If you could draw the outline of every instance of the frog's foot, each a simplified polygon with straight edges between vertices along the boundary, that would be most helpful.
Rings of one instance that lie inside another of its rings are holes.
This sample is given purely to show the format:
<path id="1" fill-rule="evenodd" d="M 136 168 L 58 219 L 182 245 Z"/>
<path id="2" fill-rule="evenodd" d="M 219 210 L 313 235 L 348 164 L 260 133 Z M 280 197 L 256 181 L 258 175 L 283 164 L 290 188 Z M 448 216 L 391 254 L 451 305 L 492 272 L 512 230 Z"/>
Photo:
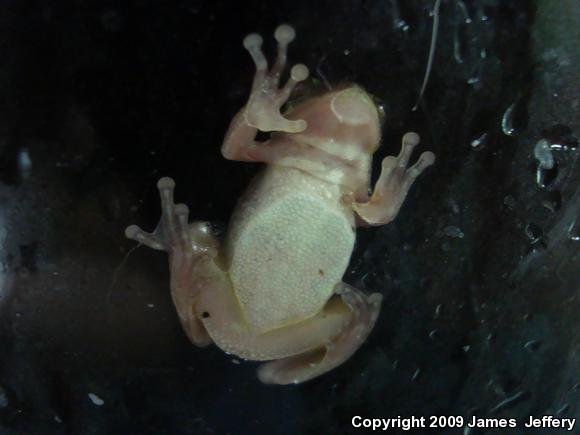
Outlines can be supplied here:
<path id="1" fill-rule="evenodd" d="M 402 139 L 402 147 L 398 157 L 388 156 L 382 162 L 382 170 L 370 200 L 365 203 L 354 203 L 353 208 L 363 221 L 370 225 L 383 225 L 393 220 L 396 216 L 410 188 L 415 180 L 424 170 L 435 162 L 435 155 L 431 152 L 423 152 L 413 166 L 406 168 L 414 148 L 419 142 L 419 135 L 413 132 L 407 132 Z"/>
<path id="2" fill-rule="evenodd" d="M 193 248 L 191 245 L 187 219 L 189 214 L 188 207 L 184 204 L 174 204 L 173 194 L 175 186 L 174 180 L 168 177 L 163 177 L 158 181 L 157 186 L 160 192 L 162 213 L 161 221 L 154 232 L 150 233 L 143 230 L 136 225 L 132 225 L 126 228 L 125 233 L 126 237 L 134 240 L 156 250 L 163 250 L 167 251 L 171 254 L 182 254 L 190 257 L 193 253 Z"/>
<path id="3" fill-rule="evenodd" d="M 136 225 L 132 225 L 126 228 L 125 233 L 126 237 L 157 250 L 166 250 L 170 256 L 171 286 L 172 296 L 182 324 L 187 334 L 194 344 L 201 346 L 207 346 L 211 341 L 200 320 L 196 318 L 194 308 L 195 299 L 197 295 L 194 284 L 195 280 L 195 267 L 203 258 L 210 259 L 216 256 L 218 247 L 217 242 L 211 233 L 209 225 L 204 222 L 198 222 L 188 225 L 189 210 L 185 204 L 174 204 L 173 196 L 175 184 L 174 180 L 168 177 L 163 177 L 156 183 L 160 193 L 162 213 L 161 221 L 153 233 L 146 232 Z"/>
<path id="4" fill-rule="evenodd" d="M 280 108 L 286 101 L 297 83 L 306 79 L 309 74 L 308 68 L 303 64 L 294 65 L 291 70 L 289 80 L 283 87 L 279 88 L 280 76 L 286 64 L 287 46 L 295 39 L 295 31 L 290 25 L 279 25 L 275 32 L 274 36 L 278 44 L 278 52 L 276 61 L 272 69 L 268 72 L 268 63 L 262 49 L 263 38 L 258 34 L 251 34 L 245 37 L 243 44 L 252 57 L 256 67 L 256 71 L 249 100 L 245 108 L 245 122 L 250 126 L 266 132 L 277 131 L 296 133 L 304 131 L 308 125 L 305 120 L 296 120 L 292 121 L 285 118 L 280 114 Z"/>
<path id="5" fill-rule="evenodd" d="M 325 373 L 340 365 L 350 358 L 363 343 L 373 328 L 380 311 L 382 295 L 377 292 L 367 296 L 361 291 L 346 284 L 342 283 L 337 286 L 335 293 L 340 296 L 342 303 L 348 307 L 347 316 L 351 316 L 347 325 L 338 336 L 330 337 L 324 345 L 305 353 L 288 357 L 262 365 L 258 370 L 258 376 L 261 381 L 268 384 L 281 384 L 302 383 Z"/>

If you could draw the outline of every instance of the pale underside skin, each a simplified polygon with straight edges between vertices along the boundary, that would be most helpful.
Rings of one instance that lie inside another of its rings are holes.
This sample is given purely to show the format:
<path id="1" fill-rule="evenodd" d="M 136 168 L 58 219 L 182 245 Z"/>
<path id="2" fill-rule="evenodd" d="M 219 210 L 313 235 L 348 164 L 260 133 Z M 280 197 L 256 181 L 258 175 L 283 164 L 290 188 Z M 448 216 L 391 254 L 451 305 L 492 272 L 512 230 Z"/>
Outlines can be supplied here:
<path id="1" fill-rule="evenodd" d="M 354 218 L 351 209 L 343 207 L 341 202 L 342 194 L 339 186 L 318 179 L 293 168 L 270 165 L 266 170 L 253 184 L 247 195 L 241 199 L 235 213 L 232 217 L 225 246 L 226 266 L 247 324 L 252 333 L 259 334 L 300 322 L 319 313 L 345 272 L 354 244 Z"/>
<path id="2" fill-rule="evenodd" d="M 412 167 L 407 168 L 410 156 L 419 139 L 415 133 L 406 133 L 399 156 L 384 158 L 379 179 L 370 198 L 368 194 L 371 160 L 380 140 L 378 112 L 367 93 L 356 85 L 306 100 L 282 116 L 280 109 L 297 83 L 307 78 L 309 70 L 303 65 L 295 65 L 285 86 L 279 89 L 279 77 L 285 65 L 287 45 L 294 39 L 294 29 L 283 24 L 275 32 L 279 55 L 271 71 L 261 50 L 262 37 L 253 33 L 245 38 L 244 45 L 251 54 L 257 69 L 249 100 L 232 121 L 222 146 L 222 153 L 226 159 L 267 163 L 267 169 L 249 187 L 232 217 L 224 246 L 220 246 L 206 222 L 188 223 L 188 207 L 173 202 L 174 181 L 163 177 L 158 184 L 162 205 L 162 220 L 154 233 L 147 233 L 133 225 L 126 229 L 126 236 L 152 248 L 169 251 L 172 297 L 185 332 L 195 345 L 205 346 L 213 342 L 225 351 L 250 360 L 274 360 L 260 367 L 257 374 L 264 383 L 288 384 L 307 381 L 342 364 L 360 347 L 372 329 L 380 311 L 381 294 L 367 294 L 341 282 L 354 245 L 356 225 L 383 225 L 394 219 L 412 183 L 423 170 L 434 162 L 433 153 L 423 153 Z M 273 133 L 270 140 L 260 143 L 254 141 L 258 130 Z"/>

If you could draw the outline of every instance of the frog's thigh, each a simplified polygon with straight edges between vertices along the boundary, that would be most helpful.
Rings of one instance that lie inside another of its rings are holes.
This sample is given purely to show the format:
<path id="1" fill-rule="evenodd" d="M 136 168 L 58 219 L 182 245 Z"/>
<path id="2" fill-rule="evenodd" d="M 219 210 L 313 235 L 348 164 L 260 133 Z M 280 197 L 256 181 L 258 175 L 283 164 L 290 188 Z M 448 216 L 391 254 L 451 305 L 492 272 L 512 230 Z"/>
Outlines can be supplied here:
<path id="1" fill-rule="evenodd" d="M 196 314 L 195 305 L 200 292 L 205 292 L 204 283 L 221 279 L 222 272 L 214 266 L 214 259 L 219 248 L 219 243 L 211 231 L 211 225 L 207 222 L 194 222 L 189 225 L 178 225 L 170 231 L 176 234 L 172 243 L 176 243 L 175 240 L 190 240 L 191 251 L 184 253 L 176 249 L 170 256 L 171 284 L 171 295 L 182 326 L 187 336 L 196 346 L 203 347 L 210 345 L 212 341 L 202 322 Z"/>
<path id="2" fill-rule="evenodd" d="M 331 337 L 339 334 L 349 324 L 350 314 L 348 308 L 338 299 L 327 304 L 328 308 L 314 317 L 299 323 L 280 328 L 261 334 L 257 334 L 249 327 L 244 318 L 238 301 L 231 286 L 228 275 L 219 270 L 212 274 L 212 279 L 203 281 L 203 290 L 196 299 L 195 307 L 196 317 L 200 319 L 214 342 L 223 350 L 248 360 L 265 361 L 281 358 L 301 353 L 319 346 Z"/>
<path id="3" fill-rule="evenodd" d="M 212 341 L 203 324 L 197 316 L 195 310 L 195 303 L 188 294 L 172 292 L 171 295 L 179 318 L 183 329 L 187 336 L 193 344 L 199 347 L 205 347 L 213 342 Z"/>
<path id="4" fill-rule="evenodd" d="M 374 326 L 379 313 L 382 296 L 378 293 L 374 293 L 368 296 L 359 290 L 341 282 L 334 291 L 341 297 L 334 296 L 322 313 L 310 321 L 311 334 L 316 335 L 324 329 L 326 316 L 340 314 L 347 322 L 347 326 L 340 333 L 326 336 L 317 348 L 298 354 L 267 363 L 261 366 L 258 371 L 258 376 L 262 382 L 272 384 L 280 384 L 299 383 L 309 380 L 335 368 L 352 356 L 365 340 Z"/>

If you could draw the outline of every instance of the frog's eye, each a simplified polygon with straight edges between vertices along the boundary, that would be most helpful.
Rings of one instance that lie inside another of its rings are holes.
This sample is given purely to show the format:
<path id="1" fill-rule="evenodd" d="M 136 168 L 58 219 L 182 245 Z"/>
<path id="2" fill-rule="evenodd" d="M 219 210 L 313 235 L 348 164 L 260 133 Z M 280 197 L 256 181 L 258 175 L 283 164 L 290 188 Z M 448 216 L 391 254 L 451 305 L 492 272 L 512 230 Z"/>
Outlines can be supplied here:
<path id="1" fill-rule="evenodd" d="M 341 123 L 352 125 L 358 125 L 369 124 L 377 113 L 377 109 L 375 105 L 365 92 L 361 89 L 357 87 L 351 87 L 337 93 L 332 99 L 330 104 L 332 112 Z"/>

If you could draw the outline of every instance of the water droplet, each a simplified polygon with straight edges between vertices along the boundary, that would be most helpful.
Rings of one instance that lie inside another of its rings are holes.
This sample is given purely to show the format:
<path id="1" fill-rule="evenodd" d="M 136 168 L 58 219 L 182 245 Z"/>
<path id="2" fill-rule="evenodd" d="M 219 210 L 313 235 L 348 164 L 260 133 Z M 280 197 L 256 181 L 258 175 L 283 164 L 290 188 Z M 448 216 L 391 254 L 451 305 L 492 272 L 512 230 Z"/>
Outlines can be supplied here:
<path id="1" fill-rule="evenodd" d="M 463 58 L 466 53 L 466 43 L 464 42 L 469 40 L 462 25 L 471 23 L 471 19 L 468 14 L 467 9 L 462 1 L 458 0 L 456 3 L 457 8 L 454 26 L 453 45 L 453 53 L 456 63 L 463 64 L 464 62 Z"/>
<path id="2" fill-rule="evenodd" d="M 443 231 L 444 235 L 454 238 L 463 238 L 464 234 L 458 227 L 454 226 L 447 226 Z"/>
<path id="3" fill-rule="evenodd" d="M 463 352 L 465 353 L 469 352 L 469 351 L 471 347 L 470 345 L 466 345 L 462 347 Z"/>
<path id="4" fill-rule="evenodd" d="M 393 13 L 393 24 L 395 29 L 402 30 L 403 32 L 407 32 L 409 30 L 409 26 L 407 22 L 400 17 L 400 13 L 399 9 L 398 0 L 391 0 L 391 2 Z"/>
<path id="5" fill-rule="evenodd" d="M 346 57 L 347 56 L 350 54 L 350 50 L 346 49 L 345 49 L 343 53 Z"/>
<path id="6" fill-rule="evenodd" d="M 502 117 L 501 126 L 502 131 L 505 135 L 509 136 L 513 136 L 515 132 L 515 128 L 513 126 L 513 120 L 512 120 L 515 103 L 512 103 L 505 111 Z"/>
<path id="7" fill-rule="evenodd" d="M 548 192 L 548 196 L 546 199 L 542 200 L 542 205 L 549 210 L 553 212 L 554 212 L 560 209 L 561 205 L 561 192 L 555 190 L 553 191 Z"/>
<path id="8" fill-rule="evenodd" d="M 386 116 L 387 110 L 387 105 L 383 102 L 379 102 L 378 104 L 377 102 L 377 107 L 381 115 L 382 116 Z"/>
<path id="9" fill-rule="evenodd" d="M 463 17 L 463 19 L 466 24 L 471 24 L 472 20 L 469 16 L 468 11 L 463 1 L 461 0 L 457 0 L 456 4 L 460 11 Z"/>
<path id="10" fill-rule="evenodd" d="M 547 140 L 543 139 L 538 141 L 534 149 L 534 155 L 536 159 L 539 163 L 539 167 L 543 169 L 551 169 L 554 167 L 555 163 L 551 150 L 550 145 Z"/>
<path id="11" fill-rule="evenodd" d="M 88 393 L 88 396 L 92 403 L 97 406 L 102 406 L 105 402 L 100 397 L 93 393 Z"/>
<path id="12" fill-rule="evenodd" d="M 435 329 L 431 331 L 430 330 L 429 337 L 432 340 L 434 340 L 439 337 L 439 330 Z"/>
<path id="13" fill-rule="evenodd" d="M 454 56 L 455 60 L 458 64 L 462 64 L 463 62 L 462 53 L 461 55 L 462 50 L 462 46 L 461 44 L 459 35 L 457 31 L 456 30 L 454 37 Z"/>
<path id="14" fill-rule="evenodd" d="M 543 188 L 550 184 L 555 179 L 557 174 L 555 162 L 553 155 L 551 151 L 549 141 L 542 139 L 534 146 L 534 155 L 538 163 L 536 174 L 536 183 Z"/>
<path id="15" fill-rule="evenodd" d="M 412 378 L 412 382 L 416 382 L 418 380 L 421 373 L 421 369 L 419 368 L 417 368 L 415 372 L 413 374 Z"/>
<path id="16" fill-rule="evenodd" d="M 488 135 L 488 133 L 483 133 L 483 134 L 476 138 L 471 141 L 471 146 L 474 150 L 478 151 L 482 149 L 487 143 Z"/>
<path id="17" fill-rule="evenodd" d="M 580 229 L 578 225 L 577 224 L 577 219 L 575 219 L 570 225 L 568 229 L 568 236 L 570 240 L 575 241 L 580 241 Z"/>
<path id="18" fill-rule="evenodd" d="M 409 26 L 407 22 L 404 20 L 400 19 L 395 22 L 395 28 L 398 29 L 403 30 L 401 31 L 406 32 L 409 30 Z"/>
<path id="19" fill-rule="evenodd" d="M 526 236 L 530 239 L 532 244 L 536 243 L 542 238 L 543 234 L 543 230 L 538 226 L 532 223 L 528 223 L 525 228 L 525 232 Z"/>
<path id="20" fill-rule="evenodd" d="M 568 145 L 559 143 L 552 143 L 554 144 L 550 144 L 550 149 L 554 151 L 576 151 L 577 148 L 573 146 Z"/>
<path id="21" fill-rule="evenodd" d="M 573 152 L 578 150 L 578 139 L 570 128 L 564 125 L 557 124 L 542 131 L 542 136 L 549 144 L 550 150 L 558 152 Z"/>
<path id="22" fill-rule="evenodd" d="M 557 171 L 555 168 L 550 170 L 546 170 L 538 166 L 536 173 L 536 182 L 539 187 L 545 188 L 549 185 L 555 180 L 557 175 Z"/>
<path id="23" fill-rule="evenodd" d="M 530 351 L 531 352 L 536 352 L 541 346 L 541 342 L 538 340 L 531 340 L 527 342 L 526 342 L 524 346 L 526 350 Z"/>
<path id="24" fill-rule="evenodd" d="M 434 318 L 439 318 L 440 315 L 442 310 L 442 304 L 438 304 L 435 309 L 434 316 Z"/>
<path id="25" fill-rule="evenodd" d="M 576 151 L 578 148 L 574 145 L 558 143 L 554 143 L 550 144 L 550 149 L 556 151 Z"/>

